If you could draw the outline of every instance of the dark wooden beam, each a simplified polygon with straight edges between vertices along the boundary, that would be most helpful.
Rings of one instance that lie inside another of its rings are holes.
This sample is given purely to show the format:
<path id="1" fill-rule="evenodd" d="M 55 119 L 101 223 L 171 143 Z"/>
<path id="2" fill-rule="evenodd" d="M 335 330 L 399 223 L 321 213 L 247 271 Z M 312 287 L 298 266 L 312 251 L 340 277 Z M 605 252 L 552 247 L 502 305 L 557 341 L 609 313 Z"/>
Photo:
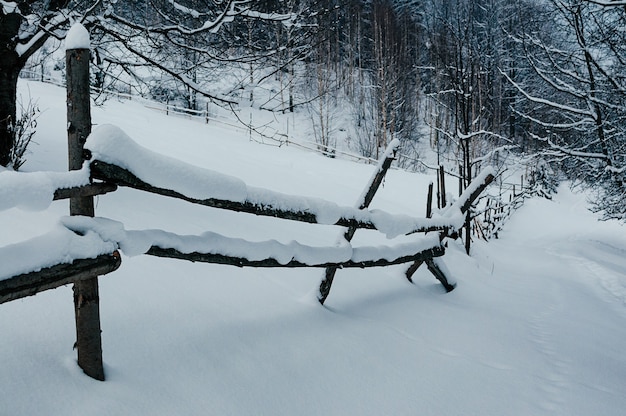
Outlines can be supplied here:
<path id="1" fill-rule="evenodd" d="M 438 246 L 410 255 L 402 256 L 392 259 L 375 259 L 360 261 L 354 261 L 350 260 L 343 262 L 325 262 L 314 264 L 306 264 L 296 260 L 292 260 L 287 263 L 281 263 L 273 258 L 268 258 L 260 260 L 250 260 L 245 258 L 228 256 L 223 254 L 203 253 L 196 252 L 188 253 L 184 253 L 172 248 L 163 248 L 156 246 L 152 246 L 146 254 L 154 256 L 186 260 L 194 262 L 199 262 L 228 265 L 240 267 L 271 268 L 281 267 L 282 268 L 299 268 L 304 267 L 325 268 L 329 267 L 344 268 L 363 268 L 387 266 L 417 261 L 425 261 L 434 257 L 438 257 L 444 255 L 444 247 Z"/>
<path id="2" fill-rule="evenodd" d="M 60 264 L 37 271 L 19 275 L 6 279 L 0 280 L 0 304 L 36 294 L 43 291 L 56 288 L 64 285 L 87 279 L 92 279 L 94 275 L 103 275 L 111 272 L 117 269 L 121 263 L 121 258 L 118 252 L 99 256 L 91 259 L 78 259 L 66 264 Z"/>
<path id="3" fill-rule="evenodd" d="M 377 172 L 371 179 L 366 188 L 367 190 L 360 201 L 357 201 L 360 210 L 368 208 L 383 180 L 395 157 L 397 148 L 392 148 L 385 152 L 386 157 L 382 161 L 377 167 Z M 325 269 L 324 277 L 320 283 L 318 293 L 318 301 L 323 305 L 329 295 L 335 275 L 338 269 L 338 266 L 330 266 Z M 346 229 L 343 237 L 349 243 L 352 239 L 357 229 L 355 226 L 351 226 Z"/>
<path id="4" fill-rule="evenodd" d="M 91 197 L 104 194 L 115 191 L 118 186 L 112 183 L 102 182 L 104 183 L 95 183 L 83 186 L 78 187 L 58 189 L 54 192 L 54 196 L 53 200 L 59 200 L 80 197 Z"/>
<path id="5" fill-rule="evenodd" d="M 461 212 L 464 214 L 469 210 L 471 206 L 480 195 L 494 179 L 494 177 L 492 174 L 488 174 L 480 184 L 469 196 L 462 204 L 460 207 Z"/>

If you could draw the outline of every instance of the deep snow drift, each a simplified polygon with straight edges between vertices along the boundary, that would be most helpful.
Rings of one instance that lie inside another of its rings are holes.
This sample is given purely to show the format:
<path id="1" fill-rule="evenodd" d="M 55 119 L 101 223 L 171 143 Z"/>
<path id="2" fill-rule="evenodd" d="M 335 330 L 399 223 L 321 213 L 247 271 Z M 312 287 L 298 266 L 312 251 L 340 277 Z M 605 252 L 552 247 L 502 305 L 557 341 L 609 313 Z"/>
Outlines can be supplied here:
<path id="1" fill-rule="evenodd" d="M 100 291 L 106 383 L 86 378 L 75 364 L 72 292 L 68 286 L 0 306 L 1 415 L 174 415 L 344 415 L 348 414 L 465 415 L 621 415 L 626 405 L 626 238 L 623 225 L 599 221 L 586 210 L 585 198 L 562 187 L 554 201 L 531 200 L 512 218 L 498 240 L 474 243 L 472 257 L 465 256 L 461 247 L 452 241 L 444 259 L 459 286 L 449 295 L 426 270 L 419 269 L 411 286 L 402 275 L 406 266 L 361 270 L 339 270 L 325 308 L 311 296 L 323 274 L 321 269 L 242 269 L 141 256 L 124 257 L 119 270 L 100 279 Z M 142 146 L 192 164 L 239 178 L 250 186 L 333 201 L 340 206 L 353 206 L 374 168 L 290 148 L 259 145 L 240 133 L 156 113 L 135 102 L 109 102 L 93 109 L 94 124 L 117 124 Z M 297 242 L 315 246 L 334 245 L 341 229 L 327 225 L 310 225 L 221 211 L 125 189 L 97 198 L 96 215 L 122 222 L 126 229 L 157 229 L 180 234 L 200 234 L 209 231 L 249 241 Z M 36 83 L 21 83 L 21 91 L 36 96 L 43 111 L 26 171 L 66 170 L 64 90 Z M 14 207 L 0 212 L 0 247 L 17 243 L 59 228 L 59 218 L 68 214 L 67 202 L 58 201 L 39 213 Z M 413 217 L 422 215 L 429 177 L 392 170 L 371 207 Z M 379 233 L 360 230 L 352 242 L 363 245 L 389 244 Z"/>

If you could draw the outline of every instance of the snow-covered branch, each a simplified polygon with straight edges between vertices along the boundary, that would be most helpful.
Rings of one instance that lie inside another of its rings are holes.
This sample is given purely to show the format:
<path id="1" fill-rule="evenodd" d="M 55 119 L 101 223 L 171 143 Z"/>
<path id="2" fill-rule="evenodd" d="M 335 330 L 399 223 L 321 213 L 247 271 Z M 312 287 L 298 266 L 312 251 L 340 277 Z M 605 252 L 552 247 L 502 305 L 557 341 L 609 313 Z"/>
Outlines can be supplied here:
<path id="1" fill-rule="evenodd" d="M 227 0 L 220 4 L 220 10 L 215 17 L 204 20 L 202 19 L 211 15 L 207 12 L 185 6 L 174 0 L 167 0 L 177 14 L 184 16 L 193 20 L 202 20 L 197 26 L 191 26 L 185 23 L 183 19 L 170 16 L 162 9 L 156 10 L 169 24 L 144 25 L 121 16 L 110 9 L 105 15 L 105 18 L 113 20 L 127 27 L 140 30 L 145 33 L 149 33 L 166 34 L 170 32 L 174 32 L 187 36 L 196 35 L 204 33 L 217 33 L 225 23 L 232 22 L 236 16 L 242 16 L 261 20 L 282 22 L 288 25 L 295 20 L 297 16 L 291 13 L 286 14 L 276 13 L 262 13 L 251 9 L 250 4 L 251 0 Z"/>
<path id="2" fill-rule="evenodd" d="M 596 114 L 592 110 L 588 109 L 587 110 L 570 106 L 546 99 L 538 97 L 533 96 L 530 94 L 516 82 L 505 72 L 500 69 L 499 72 L 528 100 L 537 104 L 545 105 L 552 108 L 570 113 L 588 117 L 595 119 Z"/>
<path id="3" fill-rule="evenodd" d="M 610 159 L 604 154 L 596 152 L 586 152 L 572 149 L 561 146 L 554 143 L 550 138 L 546 137 L 542 137 L 538 135 L 530 133 L 532 137 L 537 140 L 545 142 L 549 145 L 551 150 L 555 151 L 559 154 L 566 156 L 570 156 L 583 159 L 597 159 L 606 161 Z"/>
<path id="4" fill-rule="evenodd" d="M 626 6 L 626 1 L 616 0 L 583 0 L 586 2 L 598 5 L 605 7 L 611 7 Z"/>

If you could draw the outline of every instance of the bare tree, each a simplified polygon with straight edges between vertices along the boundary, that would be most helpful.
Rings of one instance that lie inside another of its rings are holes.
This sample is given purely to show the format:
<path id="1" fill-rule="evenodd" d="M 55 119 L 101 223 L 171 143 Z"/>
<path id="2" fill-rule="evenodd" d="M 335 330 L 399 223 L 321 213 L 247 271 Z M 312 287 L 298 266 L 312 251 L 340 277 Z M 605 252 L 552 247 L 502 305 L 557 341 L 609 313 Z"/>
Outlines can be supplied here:
<path id="1" fill-rule="evenodd" d="M 71 18 L 75 18 L 90 11 L 90 2 L 79 2 L 82 6 L 75 5 L 70 1 L 32 1 L 0 2 L 0 165 L 7 166 L 11 164 L 10 156 L 15 142 L 16 124 L 16 96 L 18 76 L 28 60 L 52 36 L 63 36 L 65 27 Z"/>
<path id="2" fill-rule="evenodd" d="M 213 91 L 210 81 L 217 65 L 232 62 L 244 63 L 263 60 L 276 54 L 288 45 L 271 43 L 268 37 L 262 38 L 260 34 L 267 33 L 254 25 L 281 25 L 301 27 L 298 17 L 280 1 L 255 2 L 248 0 L 203 1 L 193 0 L 147 0 L 139 2 L 119 2 L 112 0 L 74 1 L 32 1 L 0 2 L 0 165 L 6 166 L 10 164 L 9 156 L 15 141 L 16 93 L 18 75 L 30 57 L 45 44 L 50 37 L 63 38 L 70 22 L 79 20 L 91 31 L 99 86 L 104 85 L 106 76 L 113 79 L 127 78 L 129 84 L 138 85 L 152 79 L 171 79 L 184 90 L 188 106 L 195 107 L 198 95 L 225 104 L 235 103 L 228 91 Z M 252 35 L 257 41 L 253 46 L 235 31 L 238 21 L 243 21 L 252 29 L 259 29 Z"/>
<path id="3" fill-rule="evenodd" d="M 604 212 L 606 218 L 626 218 L 626 190 L 624 184 L 626 169 L 626 129 L 624 125 L 626 113 L 626 36 L 620 28 L 626 23 L 626 14 L 622 8 L 605 7 L 581 0 L 551 0 L 547 9 L 553 25 L 558 25 L 560 36 L 552 39 L 542 32 L 526 33 L 522 39 L 535 81 L 522 83 L 509 80 L 532 106 L 519 113 L 533 124 L 532 136 L 545 146 L 545 153 L 553 158 L 567 175 L 598 190 L 600 196 L 594 203 L 596 209 Z"/>

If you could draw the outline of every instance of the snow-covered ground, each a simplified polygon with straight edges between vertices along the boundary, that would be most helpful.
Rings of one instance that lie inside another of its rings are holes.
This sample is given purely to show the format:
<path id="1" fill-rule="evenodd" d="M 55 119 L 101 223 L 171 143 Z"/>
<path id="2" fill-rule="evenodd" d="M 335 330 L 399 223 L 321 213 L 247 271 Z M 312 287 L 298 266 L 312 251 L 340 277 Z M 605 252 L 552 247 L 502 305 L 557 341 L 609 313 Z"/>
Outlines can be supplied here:
<path id="1" fill-rule="evenodd" d="M 449 295 L 426 270 L 419 269 L 412 286 L 403 276 L 404 266 L 362 270 L 339 270 L 325 308 L 311 296 L 324 272 L 319 269 L 243 269 L 142 256 L 124 257 L 119 270 L 99 279 L 106 383 L 86 377 L 75 363 L 72 291 L 70 286 L 0 305 L 1 415 L 559 415 L 622 415 L 626 406 L 626 234 L 623 226 L 613 222 L 599 222 L 586 208 L 585 197 L 562 187 L 553 201 L 531 200 L 509 221 L 499 240 L 474 243 L 472 257 L 465 256 L 461 247 L 452 241 L 444 259 L 459 286 Z M 134 102 L 109 102 L 92 110 L 95 124 L 116 124 L 139 144 L 154 151 L 242 179 L 249 186 L 329 200 L 341 206 L 353 206 L 374 167 L 326 157 L 292 147 L 271 147 L 252 142 L 240 132 L 159 114 Z M 286 244 L 293 240 L 310 245 L 334 245 L 341 230 L 334 226 L 302 224 L 222 211 L 125 189 L 97 198 L 96 215 L 122 222 L 126 229 L 158 229 L 181 234 L 200 234 L 210 231 L 250 241 L 277 240 Z M 66 170 L 64 90 L 49 85 L 21 83 L 22 94 L 39 98 L 40 115 L 37 136 L 24 171 Z M 423 215 L 429 177 L 392 169 L 371 206 L 394 214 Z M 12 208 L 0 212 L 0 246 L 13 244 L 58 228 L 59 218 L 68 214 L 67 202 L 59 201 L 38 212 Z M 354 244 L 387 243 L 378 233 L 360 230 Z"/>

